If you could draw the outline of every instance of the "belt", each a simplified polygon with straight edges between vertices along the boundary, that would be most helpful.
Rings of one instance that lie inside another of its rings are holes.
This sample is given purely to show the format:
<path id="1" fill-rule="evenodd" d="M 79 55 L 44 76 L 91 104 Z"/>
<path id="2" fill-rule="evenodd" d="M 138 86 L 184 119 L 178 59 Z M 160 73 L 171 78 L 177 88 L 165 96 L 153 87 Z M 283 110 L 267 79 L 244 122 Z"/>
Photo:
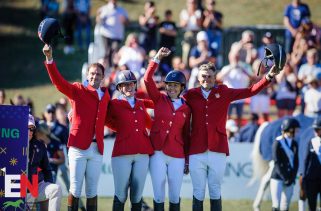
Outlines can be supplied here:
<path id="1" fill-rule="evenodd" d="M 91 141 L 93 142 L 97 142 L 96 138 Z"/>

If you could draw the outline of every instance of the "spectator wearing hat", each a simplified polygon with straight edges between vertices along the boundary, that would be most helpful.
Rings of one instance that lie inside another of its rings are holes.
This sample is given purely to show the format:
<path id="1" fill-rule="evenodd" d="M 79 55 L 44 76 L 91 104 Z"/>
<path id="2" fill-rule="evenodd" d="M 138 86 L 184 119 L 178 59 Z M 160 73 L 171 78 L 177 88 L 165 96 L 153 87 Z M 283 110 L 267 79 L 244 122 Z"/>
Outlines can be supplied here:
<path id="1" fill-rule="evenodd" d="M 187 87 L 192 88 L 197 87 L 197 80 L 198 67 L 203 64 L 208 63 L 208 62 L 215 63 L 216 59 L 216 55 L 214 51 L 210 48 L 209 49 L 208 41 L 208 37 L 206 32 L 205 31 L 201 31 L 199 32 L 198 32 L 196 37 L 197 43 L 197 45 L 193 47 L 190 53 L 189 60 L 189 64 L 192 69 L 191 76 L 189 82 L 189 86 Z"/>
<path id="2" fill-rule="evenodd" d="M 264 33 L 264 34 L 261 41 L 262 43 L 262 44 L 258 49 L 258 58 L 261 62 L 262 59 L 264 59 L 265 55 L 265 47 L 269 44 L 275 43 L 275 41 L 274 37 L 271 32 L 267 31 L 269 32 Z"/>
<path id="3" fill-rule="evenodd" d="M 308 144 L 306 148 L 306 152 L 304 158 L 303 157 L 304 162 L 303 173 L 300 177 L 300 185 L 301 187 L 300 198 L 308 198 L 309 211 L 316 211 L 317 207 L 318 195 L 320 196 L 321 192 L 321 117 L 317 117 L 312 125 L 316 136 L 311 139 Z"/>
<path id="4" fill-rule="evenodd" d="M 68 136 L 69 136 L 67 127 L 59 123 L 57 119 L 56 118 L 56 106 L 52 104 L 48 104 L 44 113 L 44 115 L 46 123 L 50 129 L 51 133 L 55 135 L 59 139 L 62 144 L 66 145 L 68 141 Z"/>
<path id="5" fill-rule="evenodd" d="M 64 163 L 65 161 L 65 157 L 63 151 L 63 147 L 59 140 L 55 135 L 51 134 L 50 130 L 47 124 L 43 121 L 39 121 L 37 125 L 36 134 L 36 139 L 43 142 L 46 146 L 49 160 L 49 164 L 51 168 L 53 179 L 53 183 L 56 183 L 57 176 L 58 166 Z"/>
<path id="6" fill-rule="evenodd" d="M 28 138 L 29 142 L 28 147 L 29 145 L 28 173 L 28 177 L 29 181 L 32 181 L 32 175 L 38 174 L 38 197 L 34 198 L 31 194 L 27 194 L 27 203 L 32 207 L 35 202 L 39 202 L 49 200 L 49 206 L 46 210 L 53 211 L 59 211 L 61 205 L 62 191 L 59 185 L 53 183 L 52 173 L 47 154 L 47 150 L 45 144 L 40 141 L 36 139 L 35 132 L 36 128 L 35 121 L 33 116 L 29 114 L 28 123 Z"/>
<path id="7" fill-rule="evenodd" d="M 288 55 L 292 52 L 292 48 L 294 43 L 295 36 L 297 35 L 298 31 L 299 28 L 302 23 L 302 20 L 307 17 L 310 17 L 310 10 L 308 5 L 304 3 L 301 2 L 301 0 L 292 0 L 292 2 L 285 7 L 284 13 L 283 22 L 286 28 L 285 35 L 285 50 Z"/>
<path id="8" fill-rule="evenodd" d="M 87 210 L 97 210 L 97 190 L 100 173 L 97 169 L 101 169 L 103 156 L 104 144 L 103 140 L 104 134 L 104 126 L 107 112 L 107 108 L 110 98 L 108 91 L 100 85 L 104 77 L 104 67 L 98 63 L 94 63 L 90 65 L 87 71 L 87 75 L 88 85 L 86 86 L 80 83 L 70 83 L 63 78 L 59 72 L 53 59 L 51 46 L 45 45 L 42 51 L 46 57 L 45 65 L 51 80 L 58 90 L 67 96 L 71 104 L 71 108 L 73 112 L 73 118 L 68 141 L 69 153 L 68 152 L 70 175 L 70 193 L 68 197 L 68 210 L 78 210 L 78 205 L 84 178 L 86 181 L 86 192 L 87 202 L 86 204 Z"/>

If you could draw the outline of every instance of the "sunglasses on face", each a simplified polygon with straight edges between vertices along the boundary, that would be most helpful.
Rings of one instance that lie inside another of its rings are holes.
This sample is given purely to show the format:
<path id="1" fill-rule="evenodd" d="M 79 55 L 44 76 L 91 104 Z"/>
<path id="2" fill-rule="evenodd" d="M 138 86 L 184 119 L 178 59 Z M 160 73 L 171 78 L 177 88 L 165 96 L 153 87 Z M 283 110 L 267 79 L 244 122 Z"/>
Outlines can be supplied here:
<path id="1" fill-rule="evenodd" d="M 31 132 L 34 132 L 35 130 L 35 128 L 31 127 L 33 128 L 29 128 L 27 129 Z"/>

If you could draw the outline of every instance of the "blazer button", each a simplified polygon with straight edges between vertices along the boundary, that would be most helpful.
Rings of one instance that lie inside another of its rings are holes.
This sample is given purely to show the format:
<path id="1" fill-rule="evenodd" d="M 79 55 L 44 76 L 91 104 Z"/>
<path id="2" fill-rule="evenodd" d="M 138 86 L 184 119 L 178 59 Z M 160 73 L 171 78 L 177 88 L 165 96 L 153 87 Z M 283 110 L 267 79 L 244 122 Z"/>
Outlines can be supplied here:
<path id="1" fill-rule="evenodd" d="M 206 122 L 206 125 L 208 125 L 208 122 Z"/>
<path id="2" fill-rule="evenodd" d="M 207 109 L 208 107 L 206 104 L 205 108 Z"/>
<path id="3" fill-rule="evenodd" d="M 169 131 L 169 130 L 167 130 L 166 132 L 168 135 Z"/>
<path id="4" fill-rule="evenodd" d="M 137 123 L 137 120 L 134 121 Z"/>
<path id="5" fill-rule="evenodd" d="M 175 115 L 175 113 L 172 114 Z"/>
<path id="6" fill-rule="evenodd" d="M 138 132 L 138 129 L 136 129 L 136 132 Z"/>

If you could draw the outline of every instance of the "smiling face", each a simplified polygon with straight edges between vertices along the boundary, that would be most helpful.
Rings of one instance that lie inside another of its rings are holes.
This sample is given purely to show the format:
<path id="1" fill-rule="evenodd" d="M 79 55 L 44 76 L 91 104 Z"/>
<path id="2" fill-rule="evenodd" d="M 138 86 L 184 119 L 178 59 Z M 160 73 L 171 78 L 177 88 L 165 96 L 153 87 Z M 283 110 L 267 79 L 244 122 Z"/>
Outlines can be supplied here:
<path id="1" fill-rule="evenodd" d="M 203 89 L 206 89 L 204 90 L 208 91 L 213 87 L 215 83 L 215 79 L 214 72 L 210 70 L 199 70 L 198 76 L 198 80 Z"/>
<path id="2" fill-rule="evenodd" d="M 97 66 L 91 66 L 88 71 L 87 74 L 87 78 L 89 85 L 96 89 L 98 89 L 99 88 L 102 81 L 104 77 L 103 72 L 103 70 Z"/>
<path id="3" fill-rule="evenodd" d="M 182 91 L 183 90 L 183 86 L 179 83 L 171 82 L 169 82 L 165 84 L 165 89 L 167 93 L 168 96 L 172 99 L 177 99 Z"/>
<path id="4" fill-rule="evenodd" d="M 134 82 L 126 82 L 128 83 L 123 83 L 119 85 L 119 90 L 124 96 L 129 97 L 133 97 L 135 95 L 136 91 L 136 83 Z"/>

